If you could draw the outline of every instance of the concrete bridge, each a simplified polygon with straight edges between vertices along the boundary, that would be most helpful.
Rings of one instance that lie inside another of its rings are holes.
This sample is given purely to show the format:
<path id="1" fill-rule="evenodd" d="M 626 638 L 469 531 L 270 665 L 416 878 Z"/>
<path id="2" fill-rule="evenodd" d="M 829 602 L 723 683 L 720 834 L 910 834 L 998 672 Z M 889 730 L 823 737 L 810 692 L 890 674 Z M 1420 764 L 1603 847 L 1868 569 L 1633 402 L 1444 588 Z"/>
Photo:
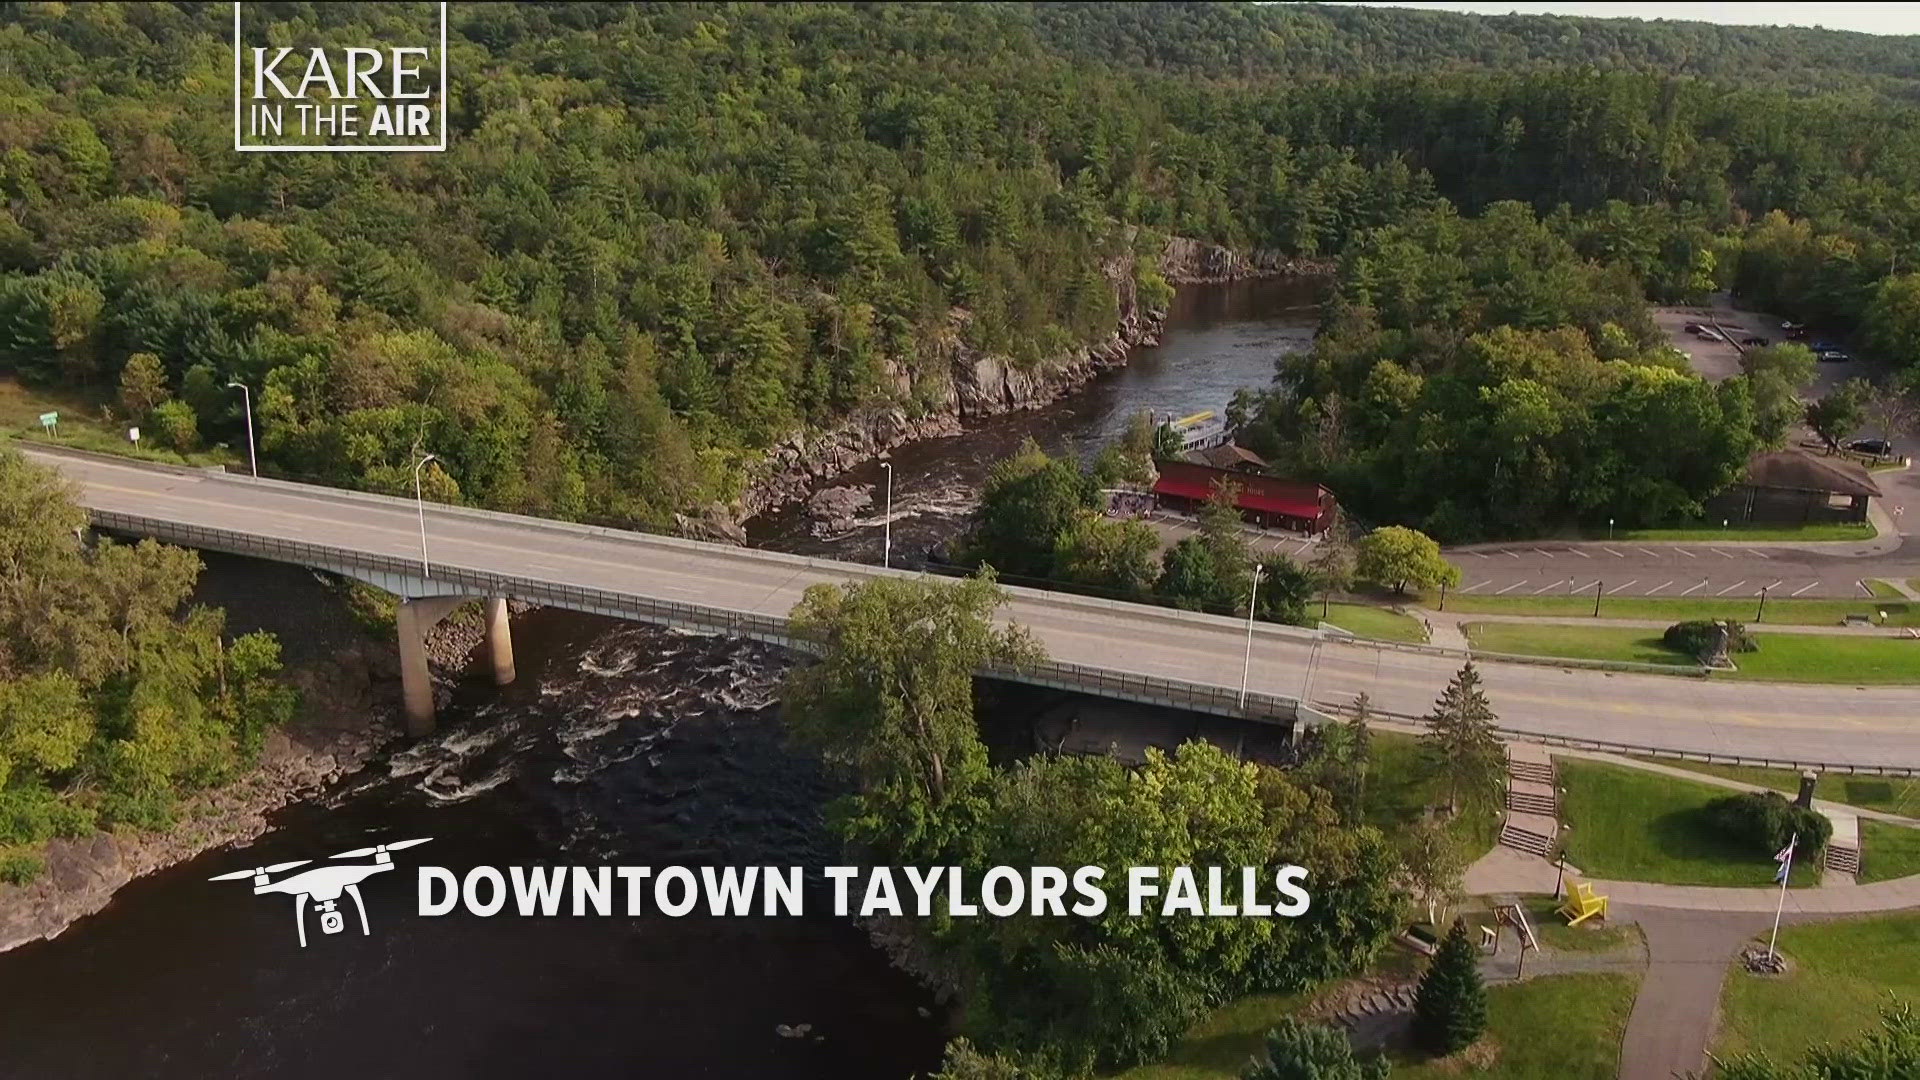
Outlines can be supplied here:
<path id="1" fill-rule="evenodd" d="M 496 677 L 513 677 L 505 600 L 514 599 L 686 629 L 787 643 L 786 616 L 810 584 L 855 582 L 899 571 L 427 503 L 422 516 L 412 500 L 22 446 L 28 456 L 66 473 L 99 527 L 178 544 L 322 568 L 370 582 L 403 598 L 399 627 L 410 719 L 417 731 L 432 725 L 432 703 L 420 636 L 457 601 L 486 599 Z M 1421 716 L 1462 661 L 1460 653 L 1328 640 L 1313 631 L 1263 624 L 1255 629 L 1246 708 L 1238 700 L 1247 630 L 1240 620 L 1012 587 L 1006 617 L 1030 628 L 1049 652 L 1049 663 L 1030 670 L 988 674 L 1118 698 L 1285 724 L 1314 723 L 1363 692 L 1388 714 Z M 1506 730 L 1548 738 L 1601 740 L 1654 750 L 1857 767 L 1920 767 L 1920 687 L 1805 686 L 1568 669 L 1547 664 L 1483 663 L 1486 690 Z"/>

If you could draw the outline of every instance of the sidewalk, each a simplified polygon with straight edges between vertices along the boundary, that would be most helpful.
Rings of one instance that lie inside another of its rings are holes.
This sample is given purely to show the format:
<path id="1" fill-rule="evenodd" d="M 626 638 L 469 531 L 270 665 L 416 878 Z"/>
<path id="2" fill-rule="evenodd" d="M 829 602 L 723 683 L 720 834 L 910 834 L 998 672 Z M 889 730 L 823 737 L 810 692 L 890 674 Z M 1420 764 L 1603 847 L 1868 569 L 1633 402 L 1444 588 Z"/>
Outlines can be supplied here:
<path id="1" fill-rule="evenodd" d="M 1610 628 L 1666 630 L 1675 620 L 1649 619 L 1627 619 L 1600 617 L 1460 613 L 1408 607 L 1407 613 L 1428 622 L 1433 644 L 1440 644 L 1441 633 L 1458 637 L 1460 644 L 1454 647 L 1466 648 L 1466 637 L 1461 625 L 1468 623 L 1510 623 L 1536 625 L 1556 625 Z M 1790 624 L 1759 622 L 1747 622 L 1748 630 L 1759 633 L 1783 633 L 1904 638 L 1910 628 L 1816 624 Z"/>

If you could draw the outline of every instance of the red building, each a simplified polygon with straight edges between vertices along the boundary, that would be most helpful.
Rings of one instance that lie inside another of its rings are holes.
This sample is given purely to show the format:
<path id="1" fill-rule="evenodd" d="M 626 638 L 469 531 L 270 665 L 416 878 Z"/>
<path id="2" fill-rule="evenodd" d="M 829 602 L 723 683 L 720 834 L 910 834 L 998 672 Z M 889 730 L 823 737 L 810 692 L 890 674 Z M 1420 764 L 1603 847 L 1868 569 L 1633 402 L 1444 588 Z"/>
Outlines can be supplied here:
<path id="1" fill-rule="evenodd" d="M 1316 483 L 1273 478 L 1180 461 L 1156 460 L 1159 476 L 1153 489 L 1157 505 L 1181 512 L 1195 512 L 1209 499 L 1217 484 L 1225 480 L 1239 488 L 1236 505 L 1246 520 L 1264 527 L 1280 527 L 1313 534 L 1321 532 L 1332 521 L 1337 505 L 1333 492 Z"/>

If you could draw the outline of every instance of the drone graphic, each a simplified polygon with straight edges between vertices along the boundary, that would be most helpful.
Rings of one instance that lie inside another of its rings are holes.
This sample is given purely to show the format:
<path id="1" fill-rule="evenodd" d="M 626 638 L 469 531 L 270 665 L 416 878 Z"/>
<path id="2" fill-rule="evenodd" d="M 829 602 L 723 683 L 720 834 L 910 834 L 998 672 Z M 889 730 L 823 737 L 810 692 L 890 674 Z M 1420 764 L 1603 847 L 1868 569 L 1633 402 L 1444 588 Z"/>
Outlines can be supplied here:
<path id="1" fill-rule="evenodd" d="M 307 944 L 305 919 L 309 901 L 316 902 L 322 932 L 331 935 L 344 931 L 346 920 L 337 905 L 343 893 L 352 900 L 358 913 L 363 936 L 370 934 L 364 903 L 358 887 L 360 882 L 376 874 L 395 869 L 390 852 L 406 849 L 428 842 L 431 838 L 420 838 L 356 849 L 334 855 L 333 859 L 353 859 L 373 856 L 376 862 L 351 865 L 324 865 L 275 881 L 270 880 L 271 875 L 309 864 L 313 860 L 297 860 L 213 876 L 210 881 L 242 880 L 251 877 L 254 894 L 281 893 L 296 897 L 296 922 L 301 948 Z"/>

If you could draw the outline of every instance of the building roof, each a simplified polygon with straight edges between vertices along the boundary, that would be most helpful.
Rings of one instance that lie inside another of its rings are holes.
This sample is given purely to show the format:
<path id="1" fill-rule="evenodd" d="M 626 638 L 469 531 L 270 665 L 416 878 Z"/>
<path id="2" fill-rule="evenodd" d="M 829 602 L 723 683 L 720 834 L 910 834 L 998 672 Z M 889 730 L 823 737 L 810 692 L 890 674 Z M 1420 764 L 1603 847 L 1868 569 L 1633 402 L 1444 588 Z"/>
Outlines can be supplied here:
<path id="1" fill-rule="evenodd" d="M 1236 504 L 1240 509 L 1276 514 L 1317 521 L 1324 513 L 1321 503 L 1324 490 L 1319 484 L 1237 473 L 1208 466 L 1169 460 L 1155 462 L 1160 474 L 1154 486 L 1154 493 L 1202 501 L 1210 497 L 1216 482 L 1223 479 L 1240 486 L 1240 493 Z"/>
<path id="2" fill-rule="evenodd" d="M 1813 455 L 1799 449 L 1789 449 L 1755 456 L 1749 461 L 1745 482 L 1755 487 L 1824 492 L 1854 496 L 1880 497 L 1882 492 L 1865 469 L 1843 458 Z"/>
<path id="3" fill-rule="evenodd" d="M 1266 461 L 1258 455 L 1234 443 L 1228 442 L 1209 448 L 1190 451 L 1183 457 L 1190 463 L 1209 466 L 1221 469 L 1236 470 L 1250 467 L 1262 469 L 1266 467 Z"/>

